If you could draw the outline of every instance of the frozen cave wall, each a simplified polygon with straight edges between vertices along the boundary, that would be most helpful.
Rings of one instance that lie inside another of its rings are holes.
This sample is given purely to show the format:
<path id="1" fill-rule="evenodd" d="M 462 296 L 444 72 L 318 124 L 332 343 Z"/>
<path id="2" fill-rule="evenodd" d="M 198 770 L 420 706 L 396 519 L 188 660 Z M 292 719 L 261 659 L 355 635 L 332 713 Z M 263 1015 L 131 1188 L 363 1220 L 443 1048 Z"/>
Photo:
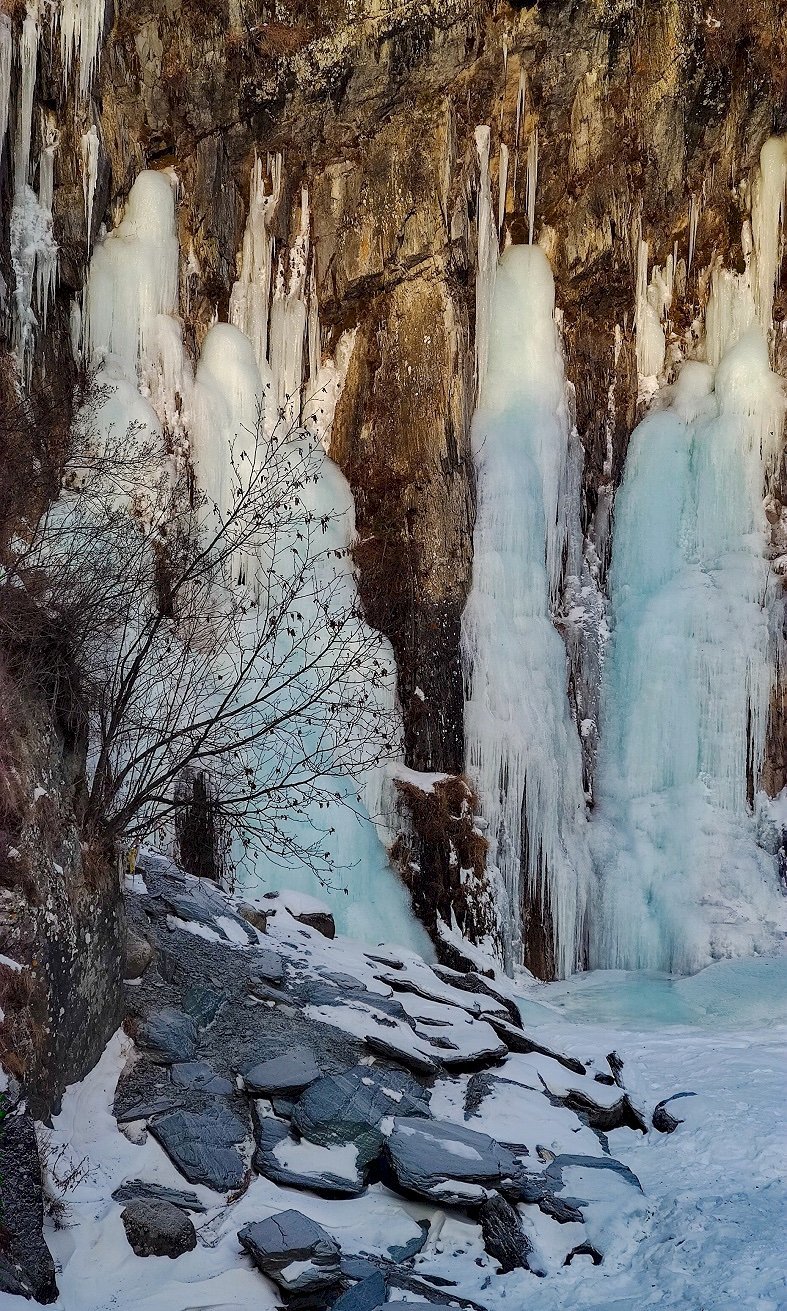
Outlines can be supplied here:
<path id="1" fill-rule="evenodd" d="M 0 15 L 0 92 L 6 36 L 20 52 L 38 24 L 31 160 L 49 152 L 58 277 L 46 313 L 28 336 L 23 367 L 36 403 L 66 412 L 74 369 L 70 331 L 89 253 L 103 223 L 112 227 L 140 170 L 173 168 L 179 181 L 180 309 L 186 342 L 194 355 L 214 319 L 226 320 L 243 237 L 254 156 L 282 155 L 281 194 L 270 229 L 282 251 L 297 241 L 302 187 L 307 187 L 322 351 L 328 357 L 346 332 L 355 335 L 332 431 L 331 454 L 347 476 L 355 498 L 359 586 L 367 616 L 393 643 L 404 722 L 407 766 L 459 775 L 464 765 L 461 618 L 471 583 L 475 490 L 470 434 L 486 325 L 477 322 L 477 290 L 499 241 L 537 239 L 551 260 L 565 361 L 582 448 L 581 525 L 602 601 L 610 556 L 609 515 L 632 430 L 643 411 L 635 338 L 635 299 L 640 239 L 648 242 L 645 271 L 677 251 L 685 272 L 670 311 L 668 334 L 687 330 L 704 302 L 713 263 L 742 268 L 741 228 L 749 176 L 767 137 L 787 131 L 785 34 L 775 1 L 756 6 L 676 0 L 551 0 L 529 6 L 488 0 L 229 0 L 99 3 L 76 0 L 55 41 L 35 2 Z M 487 901 L 465 895 L 449 828 L 402 789 L 404 864 L 419 913 L 433 931 L 453 914 L 470 939 L 491 932 Z M 585 790 L 592 798 L 597 738 L 597 688 L 590 677 L 581 609 L 567 605 L 561 629 L 570 656 L 569 689 L 582 735 Z M 556 971 L 550 907 L 525 869 L 523 961 L 544 977 Z M 0 268 L 10 304 L 20 268 L 13 255 L 14 140 L 9 132 L 2 155 Z M 777 696 L 763 775 L 771 793 L 787 781 L 787 713 Z M 14 62 L 10 82 L 13 121 L 26 91 Z M 478 874 L 484 859 L 476 837 L 466 858 Z M 776 332 L 776 364 L 784 370 L 787 338 Z M 776 535 L 781 519 L 778 477 L 771 512 Z M 8 347 L 20 352 L 7 314 Z M 784 318 L 784 302 L 776 297 L 774 321 Z"/>

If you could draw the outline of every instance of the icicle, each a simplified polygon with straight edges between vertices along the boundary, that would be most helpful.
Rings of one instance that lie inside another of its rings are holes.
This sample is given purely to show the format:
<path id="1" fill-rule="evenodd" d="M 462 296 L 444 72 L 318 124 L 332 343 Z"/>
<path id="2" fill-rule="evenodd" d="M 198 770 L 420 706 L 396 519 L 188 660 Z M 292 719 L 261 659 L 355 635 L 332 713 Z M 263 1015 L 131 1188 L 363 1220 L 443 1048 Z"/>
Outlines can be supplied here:
<path id="1" fill-rule="evenodd" d="M 636 352 L 639 376 L 654 386 L 656 377 L 663 371 L 666 348 L 666 336 L 661 323 L 672 302 L 674 270 L 674 256 L 669 256 L 664 267 L 654 266 L 648 283 L 649 243 L 640 238 L 637 247 L 637 263 L 635 309 Z"/>
<path id="2" fill-rule="evenodd" d="M 47 115 L 42 124 L 43 147 L 39 160 L 39 182 L 38 205 L 50 234 L 50 240 L 43 244 L 36 255 L 36 303 L 43 330 L 46 331 L 49 305 L 56 291 L 58 267 L 58 251 L 52 231 L 52 211 L 54 188 L 54 156 L 59 140 L 59 134 L 54 120 Z"/>
<path id="3" fill-rule="evenodd" d="M 498 185 L 499 189 L 498 204 L 498 236 L 502 237 L 505 221 L 508 178 L 509 152 L 507 145 L 501 141 L 500 147 Z"/>
<path id="4" fill-rule="evenodd" d="M 79 98 L 83 101 L 87 99 L 90 93 L 102 37 L 105 13 L 105 0 L 62 0 L 59 11 L 61 56 L 64 84 L 68 89 L 72 67 L 75 59 L 79 64 Z"/>
<path id="5" fill-rule="evenodd" d="M 702 198 L 693 194 L 690 201 L 689 224 L 689 234 L 688 257 L 687 272 L 691 271 L 696 243 L 696 238 L 701 211 Z"/>
<path id="6" fill-rule="evenodd" d="M 488 369 L 471 434 L 477 468 L 478 506 L 474 538 L 474 577 L 463 621 L 463 648 L 468 690 L 466 709 L 467 771 L 477 785 L 492 841 L 491 856 L 504 884 L 503 926 L 507 966 L 522 960 L 523 863 L 536 894 L 540 893 L 549 909 L 557 970 L 562 976 L 577 966 L 589 875 L 581 754 L 566 695 L 566 650 L 550 618 L 559 590 L 563 556 L 569 533 L 568 482 L 570 423 L 566 405 L 564 372 L 554 317 L 554 283 L 547 258 L 538 246 L 514 246 L 504 254 L 497 269 Z"/>
<path id="7" fill-rule="evenodd" d="M 36 77 L 39 34 L 38 9 L 37 0 L 30 0 L 20 36 L 19 51 L 20 82 L 14 162 L 14 182 L 15 192 L 20 192 L 27 184 L 29 177 L 32 130 L 33 101 Z"/>
<path id="8" fill-rule="evenodd" d="M 752 235 L 756 260 L 756 276 L 754 282 L 754 298 L 759 322 L 764 332 L 768 332 L 772 325 L 772 307 L 781 261 L 781 249 L 787 180 L 787 137 L 775 138 L 765 141 L 760 154 L 760 166 L 754 181 L 752 211 Z"/>
<path id="9" fill-rule="evenodd" d="M 498 251 L 494 236 L 495 230 L 492 203 L 489 168 L 490 158 L 490 127 L 480 126 L 474 131 L 479 162 L 479 186 L 477 206 L 477 261 L 476 284 L 476 365 L 477 387 L 481 388 L 486 372 L 489 347 L 489 327 Z"/>
<path id="10" fill-rule="evenodd" d="M 93 205 L 97 180 L 99 153 L 100 145 L 97 129 L 94 123 L 87 132 L 82 135 L 80 144 L 82 175 L 82 185 L 85 211 L 86 229 L 86 242 L 88 253 L 91 246 Z"/>
<path id="11" fill-rule="evenodd" d="M 515 144 L 513 186 L 513 194 L 516 198 L 516 193 L 521 135 L 527 104 L 527 97 L 528 85 L 526 69 L 521 65 L 518 85 L 515 130 Z"/>
<path id="12" fill-rule="evenodd" d="M 276 386 L 279 411 L 286 428 L 296 424 L 300 417 L 303 380 L 303 361 L 307 327 L 306 278 L 309 257 L 310 223 L 308 192 L 303 188 L 301 199 L 301 221 L 299 234 L 290 252 L 288 262 L 284 253 L 280 259 L 271 308 L 269 354 L 270 367 Z"/>
<path id="13" fill-rule="evenodd" d="M 538 129 L 535 125 L 531 132 L 528 146 L 526 203 L 528 218 L 529 244 L 533 244 L 537 187 L 538 165 Z"/>
<path id="14" fill-rule="evenodd" d="M 2 155 L 9 118 L 11 83 L 11 77 L 13 58 L 13 35 L 10 17 L 5 12 L 0 12 L 0 159 Z"/>
<path id="15" fill-rule="evenodd" d="M 600 913 L 591 931 L 591 961 L 595 966 L 691 971 L 717 956 L 759 949 L 783 907 L 774 861 L 758 848 L 747 799 L 748 781 L 761 770 L 774 669 L 772 636 L 776 618 L 763 549 L 765 522 L 761 498 L 766 470 L 779 449 L 785 404 L 779 380 L 770 372 L 763 334 L 754 327 L 723 355 L 717 370 L 696 361 L 684 364 L 668 408 L 650 414 L 632 436 L 622 485 L 616 499 L 611 581 L 614 635 L 605 681 L 596 855 L 601 887 Z"/>
<path id="16" fill-rule="evenodd" d="M 281 190 L 281 156 L 268 157 L 267 171 L 256 155 L 251 174 L 249 208 L 244 234 L 239 276 L 231 291 L 229 313 L 230 321 L 242 330 L 253 344 L 258 364 L 262 369 L 268 357 L 268 334 L 273 258 L 273 239 L 268 232 L 267 228 L 279 202 Z M 270 192 L 265 187 L 269 178 L 271 186 Z"/>

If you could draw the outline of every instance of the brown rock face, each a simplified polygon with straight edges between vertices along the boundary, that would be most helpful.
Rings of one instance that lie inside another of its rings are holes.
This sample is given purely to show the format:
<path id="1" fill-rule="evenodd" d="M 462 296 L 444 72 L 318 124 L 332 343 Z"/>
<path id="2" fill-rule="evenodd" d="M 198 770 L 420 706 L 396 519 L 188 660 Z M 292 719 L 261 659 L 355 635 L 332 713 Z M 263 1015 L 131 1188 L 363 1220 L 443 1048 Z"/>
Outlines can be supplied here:
<path id="1" fill-rule="evenodd" d="M 491 126 L 492 205 L 513 241 L 527 240 L 530 218 L 552 261 L 579 434 L 584 447 L 583 527 L 597 550 L 602 586 L 608 561 L 609 513 L 638 409 L 633 320 L 636 247 L 641 232 L 659 263 L 676 247 L 687 265 L 691 199 L 698 205 L 696 240 L 670 330 L 687 331 L 707 292 L 707 270 L 716 259 L 739 265 L 745 178 L 768 134 L 785 130 L 786 27 L 780 3 L 698 5 L 695 0 L 547 0 L 528 6 L 503 0 L 228 0 L 168 0 L 165 5 L 119 0 L 104 42 L 93 100 L 75 114 L 73 87 L 65 98 L 56 56 L 42 55 L 38 92 L 56 111 L 63 138 L 56 157 L 55 222 L 61 249 L 61 281 L 52 329 L 38 349 L 36 388 L 67 358 L 68 303 L 80 288 L 89 238 L 114 217 L 140 168 L 173 165 L 180 180 L 180 246 L 191 255 L 181 274 L 181 309 L 189 342 L 196 348 L 215 315 L 224 320 L 241 241 L 254 153 L 282 152 L 284 193 L 276 215 L 277 250 L 291 245 L 299 219 L 301 186 L 309 187 L 314 274 L 325 354 L 350 328 L 356 331 L 346 381 L 335 418 L 330 449 L 354 491 L 359 542 L 355 554 L 365 614 L 394 645 L 409 766 L 460 774 L 464 764 L 460 618 L 471 581 L 474 486 L 468 433 L 476 396 L 475 338 L 478 166 L 474 129 Z M 530 966 L 545 975 L 553 969 L 549 907 L 540 904 L 526 873 L 525 918 Z M 91 234 L 85 233 L 76 139 L 94 119 L 102 141 Z M 784 715 L 775 715 L 768 777 L 774 787 L 784 775 Z M 538 128 L 538 185 L 528 214 L 527 152 Z M 461 904 L 459 888 L 442 888 L 425 917 Z M 574 699 L 586 676 L 569 642 Z M 587 749 L 585 786 L 592 795 L 593 752 Z"/>

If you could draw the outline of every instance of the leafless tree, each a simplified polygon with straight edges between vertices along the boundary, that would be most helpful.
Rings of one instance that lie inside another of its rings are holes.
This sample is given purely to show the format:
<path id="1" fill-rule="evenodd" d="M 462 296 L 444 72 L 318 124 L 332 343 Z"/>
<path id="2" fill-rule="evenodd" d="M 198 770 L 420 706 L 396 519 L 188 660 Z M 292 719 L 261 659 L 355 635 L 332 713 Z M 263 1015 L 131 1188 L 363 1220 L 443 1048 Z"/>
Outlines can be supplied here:
<path id="1" fill-rule="evenodd" d="M 169 829 L 183 800 L 182 778 L 208 775 L 210 804 L 231 833 L 284 862 L 306 860 L 317 873 L 331 869 L 320 817 L 340 794 L 339 779 L 360 776 L 396 750 L 396 723 L 385 688 L 388 672 L 380 637 L 363 622 L 335 514 L 321 512 L 315 495 L 323 453 L 314 434 L 300 429 L 267 433 L 260 418 L 239 456 L 230 450 L 229 505 L 220 505 L 198 490 L 188 460 L 162 456 L 159 437 L 136 425 L 107 436 L 97 420 L 103 398 L 95 392 L 77 421 L 60 497 L 43 513 L 30 540 L 19 546 L 5 570 L 3 587 L 33 594 L 67 638 L 68 667 L 90 712 L 89 781 L 82 820 L 88 833 L 116 842 L 134 843 Z"/>

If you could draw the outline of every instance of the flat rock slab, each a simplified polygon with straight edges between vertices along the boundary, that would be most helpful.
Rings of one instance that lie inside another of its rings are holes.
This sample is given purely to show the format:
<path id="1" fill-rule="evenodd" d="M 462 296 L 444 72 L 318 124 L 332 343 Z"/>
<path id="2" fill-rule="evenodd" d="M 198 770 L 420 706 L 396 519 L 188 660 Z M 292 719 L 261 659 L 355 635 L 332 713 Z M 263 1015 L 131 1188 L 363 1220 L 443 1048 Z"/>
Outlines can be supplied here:
<path id="1" fill-rule="evenodd" d="M 486 1200 L 490 1192 L 522 1169 L 513 1154 L 489 1136 L 452 1123 L 411 1117 L 399 1117 L 394 1121 L 393 1130 L 385 1145 L 385 1158 L 397 1187 L 406 1194 L 412 1194 L 438 1204 L 474 1207 Z"/>
<path id="2" fill-rule="evenodd" d="M 274 951 L 260 946 L 255 952 L 252 959 L 252 980 L 256 974 L 263 982 L 270 984 L 280 984 L 283 980 L 285 975 L 284 964 L 281 957 Z"/>
<path id="3" fill-rule="evenodd" d="M 313 1054 L 307 1047 L 297 1046 L 283 1054 L 258 1063 L 243 1073 L 244 1081 L 248 1090 L 255 1096 L 267 1096 L 279 1094 L 298 1094 L 321 1077 L 322 1072 L 316 1062 Z"/>
<path id="4" fill-rule="evenodd" d="M 197 1242 L 195 1229 L 191 1221 L 180 1208 L 165 1200 L 157 1199 L 140 1199 L 129 1204 L 120 1215 L 129 1243 L 136 1254 L 141 1257 L 156 1256 L 166 1256 L 173 1259 L 195 1248 Z"/>
<path id="5" fill-rule="evenodd" d="M 407 1069 L 426 1077 L 432 1077 L 439 1073 L 440 1066 L 437 1059 L 433 1059 L 422 1050 L 415 1047 L 417 1040 L 414 1034 L 412 1040 L 392 1034 L 385 1037 L 377 1033 L 366 1033 L 364 1040 L 369 1050 L 376 1054 L 400 1063 Z M 435 1048 L 435 1057 L 439 1056 Z"/>
<path id="6" fill-rule="evenodd" d="M 562 1065 L 570 1071 L 579 1075 L 585 1075 L 586 1067 L 578 1059 L 564 1055 L 544 1046 L 528 1036 L 523 1030 L 495 1016 L 487 1016 L 488 1020 L 498 1035 L 506 1044 L 510 1051 L 522 1054 L 539 1054 L 549 1057 Z"/>
<path id="7" fill-rule="evenodd" d="M 167 1064 L 189 1061 L 195 1055 L 197 1044 L 197 1024 L 193 1017 L 173 1007 L 166 1007 L 153 1013 L 140 1025 L 136 1038 L 137 1044 L 146 1050 L 150 1059 L 157 1063 Z"/>
<path id="8" fill-rule="evenodd" d="M 320 1293 L 335 1286 L 341 1277 L 339 1245 L 321 1225 L 294 1210 L 288 1210 L 274 1215 L 263 1221 L 249 1223 L 239 1231 L 238 1238 L 259 1269 L 288 1294 Z"/>
<path id="9" fill-rule="evenodd" d="M 334 1303 L 331 1311 L 373 1311 L 385 1302 L 387 1288 L 384 1276 L 381 1271 L 375 1271 L 348 1290 Z"/>
<path id="10" fill-rule="evenodd" d="M 112 1193 L 113 1200 L 123 1204 L 144 1200 L 165 1201 L 185 1211 L 204 1212 L 206 1209 L 195 1193 L 176 1189 L 152 1181 L 140 1180 L 127 1180 Z"/>
<path id="11" fill-rule="evenodd" d="M 255 1137 L 257 1146 L 252 1161 L 253 1168 L 260 1174 L 282 1186 L 313 1192 L 327 1198 L 359 1197 L 365 1190 L 364 1173 L 350 1163 L 341 1173 L 338 1167 L 331 1169 L 331 1148 L 315 1146 L 305 1142 L 298 1144 L 291 1138 L 287 1125 L 269 1116 L 255 1116 Z M 297 1165 L 285 1159 L 288 1150 L 300 1161 Z M 334 1157 L 343 1149 L 334 1149 Z"/>
<path id="12" fill-rule="evenodd" d="M 191 1183 L 204 1185 L 221 1193 L 239 1188 L 244 1181 L 247 1165 L 235 1146 L 246 1138 L 246 1128 L 238 1118 L 220 1104 L 208 1106 L 201 1114 L 178 1110 L 161 1115 L 150 1122 L 149 1128 L 177 1168 Z"/>
<path id="13" fill-rule="evenodd" d="M 359 1167 L 363 1170 L 378 1156 L 385 1139 L 380 1126 L 384 1118 L 403 1115 L 429 1118 L 428 1094 L 412 1076 L 402 1071 L 382 1070 L 373 1066 L 358 1066 L 343 1074 L 322 1079 L 312 1084 L 302 1095 L 293 1112 L 293 1126 L 301 1136 L 318 1145 L 354 1144 L 357 1150 Z"/>
<path id="14" fill-rule="evenodd" d="M 44 1211 L 40 1160 L 35 1125 L 28 1114 L 17 1112 L 6 1116 L 0 1128 L 0 1201 L 2 1205 L 2 1223 L 5 1235 L 0 1256 L 0 1291 L 46 1304 L 54 1302 L 58 1296 L 54 1263 L 43 1236 Z"/>
<path id="15" fill-rule="evenodd" d="M 186 991 L 183 1001 L 183 1010 L 195 1020 L 199 1028 L 205 1029 L 214 1023 L 229 999 L 227 993 L 218 989 L 207 986 L 196 985 Z"/>
<path id="16" fill-rule="evenodd" d="M 173 1083 L 177 1086 L 195 1089 L 209 1094 L 226 1096 L 231 1095 L 235 1092 L 235 1087 L 231 1080 L 219 1075 L 206 1061 L 192 1061 L 172 1065 L 171 1073 Z"/>

